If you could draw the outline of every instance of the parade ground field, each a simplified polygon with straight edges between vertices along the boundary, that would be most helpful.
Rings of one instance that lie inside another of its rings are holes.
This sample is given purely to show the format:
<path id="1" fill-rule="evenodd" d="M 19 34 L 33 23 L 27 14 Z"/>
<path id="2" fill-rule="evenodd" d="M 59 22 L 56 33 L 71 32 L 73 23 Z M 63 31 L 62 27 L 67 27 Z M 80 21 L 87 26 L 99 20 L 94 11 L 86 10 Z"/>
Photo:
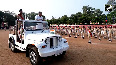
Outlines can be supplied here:
<path id="1" fill-rule="evenodd" d="M 82 39 L 79 35 L 78 38 L 74 38 L 74 37 L 73 35 L 70 39 L 68 36 L 69 35 L 63 35 L 62 37 L 68 40 L 69 45 L 69 49 L 68 49 L 66 54 L 62 58 L 60 57 L 51 57 L 47 59 L 47 60 L 42 63 L 45 65 L 116 65 L 116 40 L 112 39 L 114 40 L 111 42 L 108 41 L 108 39 L 104 39 L 102 38 L 100 42 L 98 39 L 99 38 L 92 38 L 91 41 L 92 39 L 92 44 L 88 44 L 88 40 L 87 35 L 85 35 L 85 39 Z M 31 65 L 29 58 L 27 57 L 26 56 L 25 52 L 20 52 L 20 51 L 16 53 L 14 53 L 9 49 L 8 42 L 8 37 L 9 31 L 0 30 L 0 65 Z"/>

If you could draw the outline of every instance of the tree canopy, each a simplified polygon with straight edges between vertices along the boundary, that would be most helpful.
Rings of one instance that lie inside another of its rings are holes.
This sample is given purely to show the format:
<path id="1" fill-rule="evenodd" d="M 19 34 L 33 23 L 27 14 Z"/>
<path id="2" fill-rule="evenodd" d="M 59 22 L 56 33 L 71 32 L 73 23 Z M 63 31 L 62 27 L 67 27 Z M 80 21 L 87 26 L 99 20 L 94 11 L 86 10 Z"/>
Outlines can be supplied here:
<path id="1" fill-rule="evenodd" d="M 9 11 L 3 11 L 5 12 L 1 11 L 0 12 L 0 24 L 3 22 L 8 22 L 8 26 L 12 26 L 11 25 L 13 26 L 15 23 L 16 17 L 12 15 L 15 14 Z"/>
<path id="2" fill-rule="evenodd" d="M 104 12 L 99 9 L 97 9 L 87 6 L 83 6 L 82 11 L 83 9 L 83 14 L 82 12 L 74 13 L 76 14 L 71 14 L 71 16 L 67 17 L 67 15 L 65 15 L 61 17 L 60 17 L 57 19 L 55 19 L 52 15 L 52 19 L 50 20 L 46 20 L 51 24 L 90 24 L 90 22 L 94 24 L 96 23 L 103 24 L 104 22 L 104 24 L 108 23 L 111 24 L 115 23 L 116 19 L 116 13 L 115 9 L 112 13 L 111 11 L 109 14 L 106 15 L 102 13 Z M 106 21 L 107 19 L 107 23 Z"/>
<path id="3" fill-rule="evenodd" d="M 74 14 L 73 12 L 69 17 L 66 15 L 64 15 L 56 19 L 53 15 L 52 17 L 53 18 L 49 20 L 48 18 L 47 20 L 50 26 L 50 24 L 90 24 L 90 22 L 95 24 L 96 23 L 103 24 L 101 23 L 107 24 L 105 23 L 112 24 L 116 22 L 116 9 L 115 9 L 111 12 L 110 12 L 106 15 L 102 13 L 104 12 L 99 9 L 96 9 L 92 7 L 88 6 L 83 6 L 82 10 L 84 11 L 82 12 L 78 12 Z M 15 25 L 16 16 L 16 14 L 15 13 L 8 11 L 0 11 L 0 25 L 4 20 L 4 22 L 8 22 L 8 26 L 12 26 Z M 35 20 L 35 16 L 39 14 L 38 13 L 32 12 L 30 13 L 26 13 L 26 17 L 30 20 Z M 46 16 L 42 15 L 44 19 L 46 18 L 44 17 Z M 15 16 L 13 16 L 14 14 L 15 14 Z M 108 3 L 110 3 L 109 1 Z M 107 19 L 107 23 L 106 21 Z"/>

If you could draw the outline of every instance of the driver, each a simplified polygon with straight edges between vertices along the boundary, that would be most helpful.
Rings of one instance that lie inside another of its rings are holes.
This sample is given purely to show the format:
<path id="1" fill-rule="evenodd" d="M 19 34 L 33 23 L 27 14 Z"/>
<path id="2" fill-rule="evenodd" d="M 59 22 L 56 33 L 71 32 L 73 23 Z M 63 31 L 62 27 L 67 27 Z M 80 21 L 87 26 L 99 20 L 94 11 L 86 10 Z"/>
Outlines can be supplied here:
<path id="1" fill-rule="evenodd" d="M 43 19 L 42 12 L 39 12 L 38 15 L 35 16 L 35 20 L 39 21 L 43 21 Z"/>

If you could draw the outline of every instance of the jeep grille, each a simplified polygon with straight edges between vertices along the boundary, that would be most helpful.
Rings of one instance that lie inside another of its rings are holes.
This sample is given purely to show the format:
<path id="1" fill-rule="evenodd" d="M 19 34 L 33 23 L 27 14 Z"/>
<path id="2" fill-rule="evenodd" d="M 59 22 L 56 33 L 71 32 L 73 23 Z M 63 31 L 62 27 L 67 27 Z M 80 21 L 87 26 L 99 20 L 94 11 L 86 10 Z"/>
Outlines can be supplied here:
<path id="1" fill-rule="evenodd" d="M 50 38 L 50 48 L 54 48 L 58 46 L 58 37 L 54 37 Z"/>

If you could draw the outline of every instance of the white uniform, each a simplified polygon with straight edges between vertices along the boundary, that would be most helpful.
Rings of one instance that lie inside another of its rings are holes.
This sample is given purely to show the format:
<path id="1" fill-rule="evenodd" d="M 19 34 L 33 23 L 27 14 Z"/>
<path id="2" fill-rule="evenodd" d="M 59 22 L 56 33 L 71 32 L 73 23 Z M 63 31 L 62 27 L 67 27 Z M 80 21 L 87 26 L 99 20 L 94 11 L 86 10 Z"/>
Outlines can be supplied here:
<path id="1" fill-rule="evenodd" d="M 35 20 L 42 21 L 43 19 L 42 15 L 41 17 L 38 15 L 36 15 L 35 18 Z"/>

